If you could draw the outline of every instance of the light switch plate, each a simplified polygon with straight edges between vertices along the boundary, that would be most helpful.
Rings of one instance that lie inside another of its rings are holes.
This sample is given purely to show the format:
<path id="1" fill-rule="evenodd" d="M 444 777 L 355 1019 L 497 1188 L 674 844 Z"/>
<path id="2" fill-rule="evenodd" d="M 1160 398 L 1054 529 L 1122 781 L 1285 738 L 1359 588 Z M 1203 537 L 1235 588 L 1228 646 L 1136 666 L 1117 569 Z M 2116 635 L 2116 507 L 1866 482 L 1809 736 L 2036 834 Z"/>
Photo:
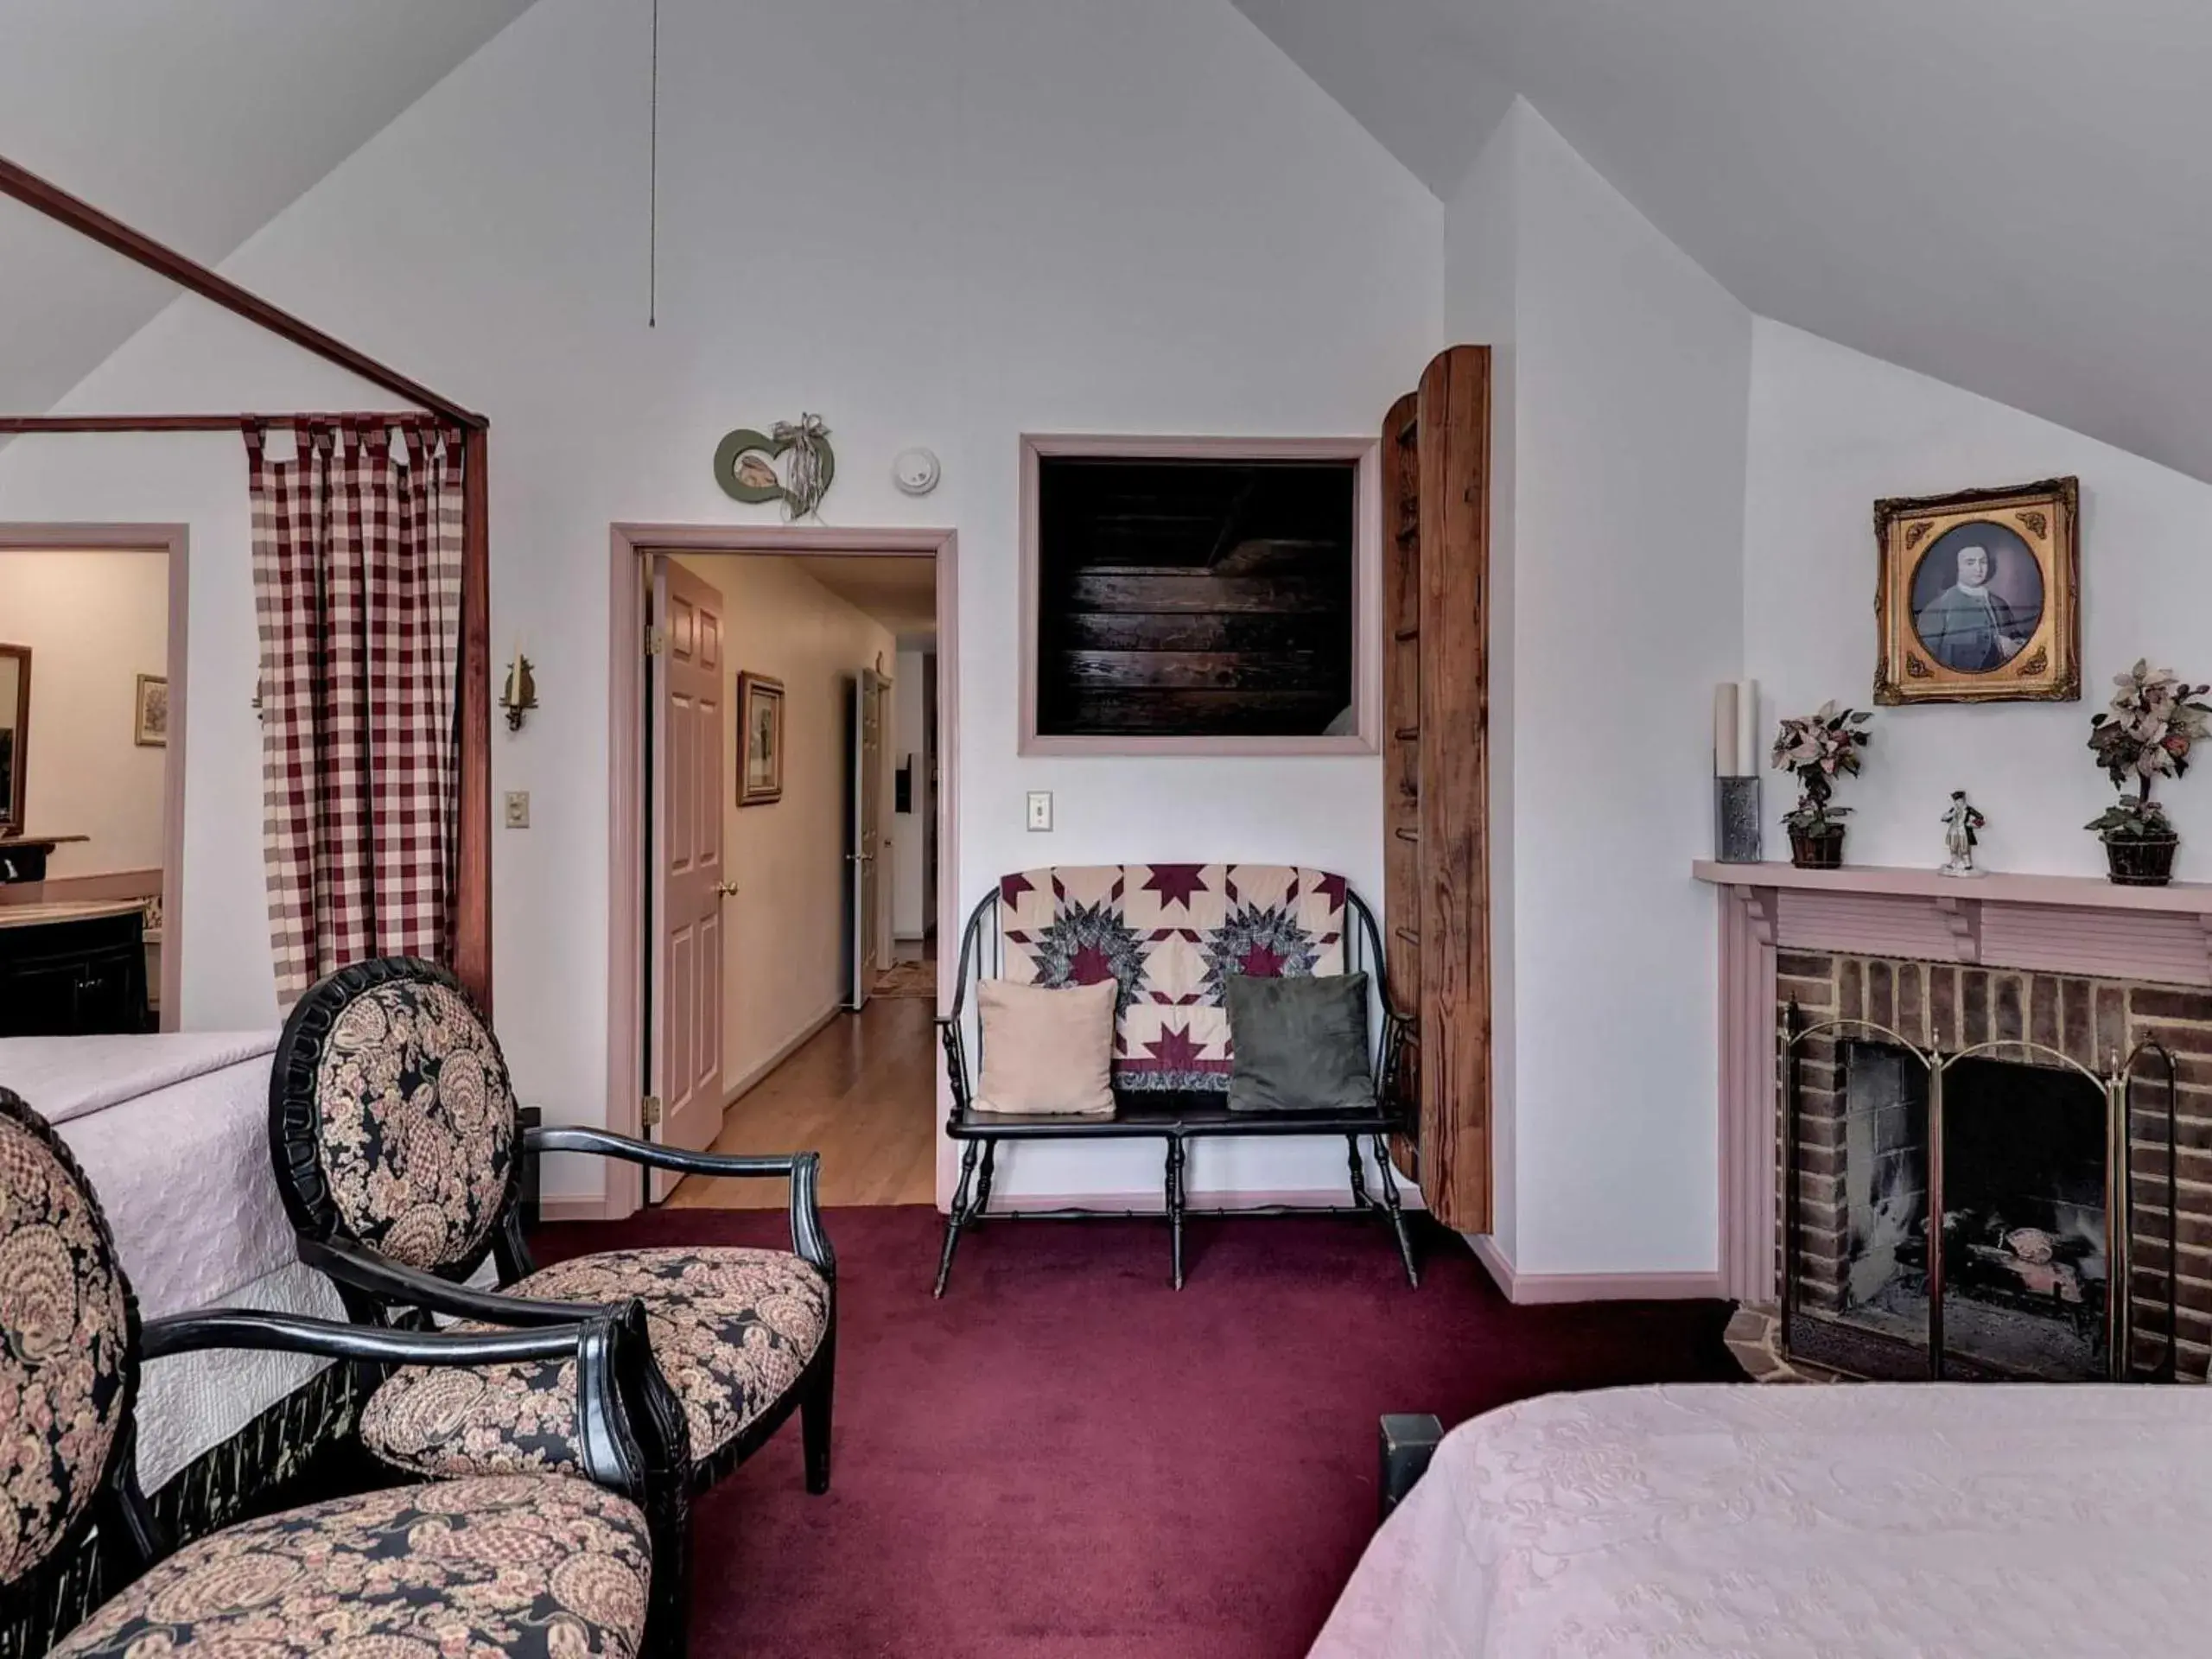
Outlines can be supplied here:
<path id="1" fill-rule="evenodd" d="M 1053 797 L 1050 791 L 1032 791 L 1027 793 L 1027 828 L 1033 832 L 1050 832 L 1053 827 Z"/>
<path id="2" fill-rule="evenodd" d="M 511 829 L 527 829 L 530 823 L 530 796 L 527 791 L 511 791 L 505 795 L 505 824 Z"/>

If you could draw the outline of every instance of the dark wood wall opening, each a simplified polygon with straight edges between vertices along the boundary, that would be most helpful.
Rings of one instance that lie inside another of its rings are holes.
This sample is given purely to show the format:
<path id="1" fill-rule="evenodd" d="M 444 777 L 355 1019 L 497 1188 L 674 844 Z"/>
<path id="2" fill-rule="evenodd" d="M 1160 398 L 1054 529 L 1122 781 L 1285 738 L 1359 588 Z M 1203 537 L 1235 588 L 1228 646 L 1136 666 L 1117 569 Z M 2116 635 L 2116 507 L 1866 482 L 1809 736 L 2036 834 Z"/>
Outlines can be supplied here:
<path id="1" fill-rule="evenodd" d="M 1039 461 L 1037 720 L 1041 736 L 1312 737 L 1353 730 L 1353 627 L 1357 471 L 1356 461 L 1207 461 L 1046 456 Z"/>

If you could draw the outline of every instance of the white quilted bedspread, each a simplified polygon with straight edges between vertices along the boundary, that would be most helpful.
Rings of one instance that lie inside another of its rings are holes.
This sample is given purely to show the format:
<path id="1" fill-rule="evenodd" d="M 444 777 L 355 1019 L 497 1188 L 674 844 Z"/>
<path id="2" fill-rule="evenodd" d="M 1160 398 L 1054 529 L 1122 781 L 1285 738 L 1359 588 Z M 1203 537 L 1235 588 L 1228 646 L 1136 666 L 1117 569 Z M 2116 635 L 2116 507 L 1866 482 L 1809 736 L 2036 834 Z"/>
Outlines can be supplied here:
<path id="1" fill-rule="evenodd" d="M 1427 1475 L 1376 1537 L 1312 1652 L 1313 1659 L 1625 1659 L 1625 1656 L 1803 1656 L 1807 1658 L 1997 1655 L 2018 1659 L 2212 1652 L 2212 1391 L 2198 1387 L 1892 1385 L 1785 1386 L 1669 1386 L 1545 1396 L 1484 1415 L 1448 1435 Z"/>
<path id="2" fill-rule="evenodd" d="M 94 1185 L 145 1318 L 226 1304 L 342 1318 L 344 1310 L 321 1276 L 297 1265 L 294 1234 L 277 1193 L 268 1144 L 268 1095 L 275 1032 L 0 1040 L 0 1081 L 52 1122 Z M 221 1442 L 319 1369 L 321 1362 L 275 1355 L 223 1353 L 179 1357 L 147 1365 L 139 1412 L 138 1473 L 150 1491 L 206 1449 Z"/>
<path id="3" fill-rule="evenodd" d="M 268 1143 L 268 1090 L 276 1033 L 14 1039 L 0 1040 L 0 1080 L 54 1124 L 96 1189 L 143 1313 L 149 1316 L 207 1306 L 296 1261 L 294 1236 L 275 1185 Z"/>

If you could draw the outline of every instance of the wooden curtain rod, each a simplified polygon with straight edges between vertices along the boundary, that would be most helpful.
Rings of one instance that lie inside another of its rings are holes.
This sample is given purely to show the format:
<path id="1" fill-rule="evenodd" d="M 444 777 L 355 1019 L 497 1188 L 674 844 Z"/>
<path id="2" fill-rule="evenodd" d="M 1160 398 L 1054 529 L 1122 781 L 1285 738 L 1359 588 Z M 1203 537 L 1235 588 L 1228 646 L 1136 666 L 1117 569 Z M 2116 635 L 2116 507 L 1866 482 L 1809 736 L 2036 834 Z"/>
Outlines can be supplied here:
<path id="1" fill-rule="evenodd" d="M 365 411 L 338 413 L 127 415 L 0 416 L 0 435 L 95 433 L 235 431 L 255 428 L 296 425 L 404 425 L 426 423 L 454 423 L 443 413 Z"/>
<path id="2" fill-rule="evenodd" d="M 392 393 L 474 430 L 487 426 L 486 417 L 468 410 L 268 302 L 4 157 L 0 157 L 0 194 L 5 194 L 207 300 Z M 190 428 L 84 428 L 73 429 L 200 429 Z"/>

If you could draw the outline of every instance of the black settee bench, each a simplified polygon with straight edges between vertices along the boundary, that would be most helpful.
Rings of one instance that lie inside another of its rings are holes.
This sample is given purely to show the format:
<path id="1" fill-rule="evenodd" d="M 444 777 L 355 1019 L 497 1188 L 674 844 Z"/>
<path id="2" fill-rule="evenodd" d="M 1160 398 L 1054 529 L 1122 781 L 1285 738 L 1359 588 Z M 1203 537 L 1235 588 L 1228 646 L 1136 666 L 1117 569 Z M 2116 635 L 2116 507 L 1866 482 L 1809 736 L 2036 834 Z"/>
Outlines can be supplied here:
<path id="1" fill-rule="evenodd" d="M 1368 972 L 1379 1014 L 1372 1059 L 1377 1104 L 1357 1111 L 1231 1111 L 1225 1090 L 1116 1089 L 1113 1116 L 1013 1116 L 976 1109 L 967 1009 L 970 982 L 1001 972 L 1006 947 L 999 912 L 1005 884 L 976 905 L 963 931 L 950 1010 L 938 1020 L 953 1099 L 945 1131 L 963 1147 L 960 1173 L 945 1228 L 934 1294 L 944 1294 L 962 1233 L 987 1217 L 1001 1143 L 1045 1141 L 1082 1143 L 1157 1138 L 1164 1146 L 1163 1205 L 1169 1228 L 1173 1284 L 1184 1287 L 1184 1223 L 1189 1214 L 1281 1215 L 1367 1214 L 1386 1220 L 1410 1286 L 1419 1286 L 1418 1267 L 1389 1155 L 1389 1138 L 1410 1133 L 1411 1120 L 1399 1088 L 1413 1022 L 1391 1005 L 1378 929 L 1366 905 L 1339 880 L 1329 878 L 1341 894 L 1343 970 Z M 1184 1177 L 1189 1141 L 1205 1138 L 1282 1138 L 1341 1135 L 1346 1142 L 1351 1203 L 1345 1205 L 1276 1205 L 1193 1212 L 1188 1205 Z M 1073 1207 L 1051 1210 L 1001 1210 L 989 1219 L 1070 1219 L 1147 1215 L 1153 1211 Z M 1363 1140 L 1373 1149 L 1379 1196 L 1370 1195 L 1361 1156 Z M 1095 923 L 1096 906 L 1082 919 Z M 980 1062 L 980 1028 L 974 1036 Z"/>

